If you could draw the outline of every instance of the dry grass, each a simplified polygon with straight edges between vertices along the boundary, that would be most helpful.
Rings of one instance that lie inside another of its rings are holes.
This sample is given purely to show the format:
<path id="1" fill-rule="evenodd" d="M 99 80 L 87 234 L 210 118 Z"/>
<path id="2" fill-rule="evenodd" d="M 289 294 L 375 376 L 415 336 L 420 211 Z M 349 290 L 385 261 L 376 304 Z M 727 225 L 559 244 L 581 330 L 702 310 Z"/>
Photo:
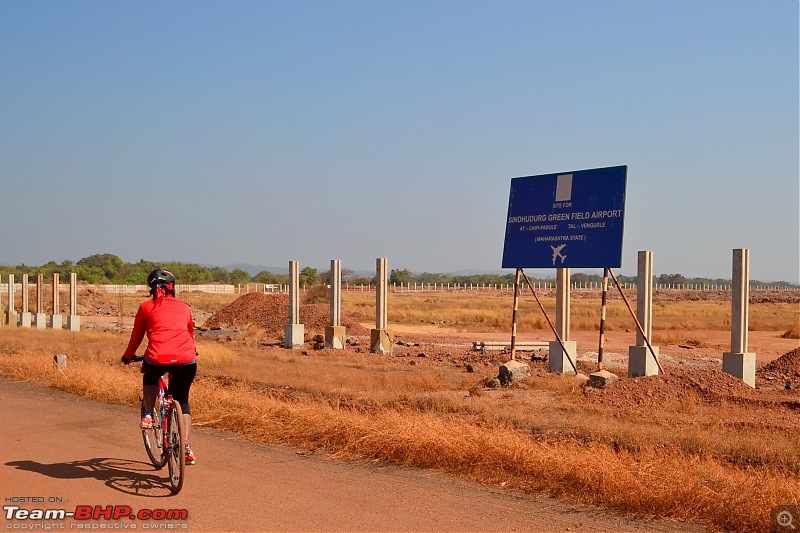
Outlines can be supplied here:
<path id="1" fill-rule="evenodd" d="M 236 431 L 255 441 L 329 452 L 335 457 L 372 458 L 441 471 L 480 482 L 528 492 L 542 492 L 646 516 L 703 521 L 713 529 L 737 531 L 767 531 L 771 506 L 800 500 L 800 451 L 797 446 L 797 413 L 787 411 L 786 429 L 764 428 L 758 423 L 767 407 L 756 405 L 715 405 L 665 402 L 644 418 L 589 404 L 577 379 L 553 375 L 533 376 L 518 388 L 491 390 L 480 387 L 483 377 L 450 365 L 407 365 L 395 359 L 365 354 L 323 351 L 307 357 L 282 349 L 200 343 L 200 374 L 191 392 L 195 424 Z M 138 369 L 120 366 L 117 358 L 127 343 L 127 336 L 108 333 L 7 329 L 0 338 L 0 376 L 42 383 L 101 401 L 137 405 L 140 382 Z M 56 353 L 68 353 L 68 371 L 60 373 L 51 360 Z M 717 409 L 725 409 L 726 419 L 738 421 L 734 425 L 718 422 Z M 497 371 L 486 367 L 486 375 Z"/>
<path id="2" fill-rule="evenodd" d="M 436 325 L 443 331 L 502 332 L 511 330 L 512 296 L 508 293 L 401 293 L 392 295 L 389 301 L 389 315 L 391 323 L 416 325 Z M 657 302 L 653 306 L 653 327 L 655 331 L 704 329 L 709 330 L 730 330 L 731 303 L 727 301 L 702 301 Z M 749 322 L 751 330 L 784 331 L 794 327 L 799 329 L 800 307 L 795 303 L 754 303 L 749 306 Z M 600 299 L 573 299 L 571 301 L 571 330 L 598 330 L 601 311 Z M 345 293 L 342 298 L 343 312 L 363 322 L 375 321 L 375 294 Z M 520 331 L 547 329 L 547 323 L 532 295 L 523 294 L 519 304 L 518 325 Z M 635 327 L 629 311 L 622 300 L 609 300 L 606 315 L 606 331 L 619 331 Z M 551 296 L 539 296 L 543 306 L 551 320 L 555 321 L 555 297 Z M 629 302 L 635 313 L 636 301 L 629 297 Z"/>
<path id="3" fill-rule="evenodd" d="M 306 304 L 327 304 L 330 300 L 330 289 L 325 285 L 315 285 L 303 293 L 302 301 Z"/>
<path id="4" fill-rule="evenodd" d="M 238 360 L 237 354 L 229 346 L 216 342 L 203 341 L 199 340 L 196 344 L 200 363 L 203 367 L 208 369 L 225 368 L 235 365 Z"/>

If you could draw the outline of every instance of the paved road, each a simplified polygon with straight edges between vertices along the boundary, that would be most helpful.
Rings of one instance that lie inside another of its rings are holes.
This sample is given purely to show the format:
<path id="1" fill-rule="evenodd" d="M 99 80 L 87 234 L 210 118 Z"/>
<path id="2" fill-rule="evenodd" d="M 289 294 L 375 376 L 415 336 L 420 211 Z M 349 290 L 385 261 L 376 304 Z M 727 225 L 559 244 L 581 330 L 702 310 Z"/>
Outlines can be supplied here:
<path id="1" fill-rule="evenodd" d="M 163 528 L 195 532 L 208 531 L 569 531 L 675 532 L 688 530 L 686 525 L 633 522 L 580 506 L 567 505 L 551 499 L 516 496 L 427 471 L 392 466 L 334 461 L 318 456 L 304 456 L 292 450 L 255 445 L 228 434 L 206 429 L 195 429 L 192 440 L 198 456 L 198 464 L 188 467 L 184 490 L 172 497 L 166 485 L 166 471 L 155 471 L 146 459 L 137 425 L 138 409 L 91 402 L 73 395 L 29 384 L 0 379 L 0 404 L 3 408 L 5 426 L 0 435 L 0 492 L 5 503 L 1 523 L 4 531 L 59 529 L 74 530 L 89 525 L 116 530 Z M 129 506 L 132 514 L 145 510 L 188 510 L 188 517 L 171 520 L 122 519 L 109 521 L 23 519 L 17 510 L 7 511 L 10 505 L 29 512 L 35 508 L 72 510 L 80 506 Z"/>

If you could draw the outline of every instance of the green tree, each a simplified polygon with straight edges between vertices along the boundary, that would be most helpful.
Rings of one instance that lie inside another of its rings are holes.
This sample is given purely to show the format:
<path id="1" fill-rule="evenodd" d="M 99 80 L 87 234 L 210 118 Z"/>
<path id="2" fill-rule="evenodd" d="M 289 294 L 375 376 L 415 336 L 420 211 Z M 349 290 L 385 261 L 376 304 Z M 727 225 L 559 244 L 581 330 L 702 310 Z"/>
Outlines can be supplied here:
<path id="1" fill-rule="evenodd" d="M 35 269 L 35 274 L 42 274 L 45 279 L 50 278 L 54 272 L 58 272 L 58 264 L 51 260 Z"/>
<path id="2" fill-rule="evenodd" d="M 2 278 L 0 282 L 4 283 L 7 282 L 7 277 L 9 274 L 14 275 L 15 282 L 19 282 L 22 278 L 22 274 L 28 274 L 30 278 L 34 274 L 36 269 L 23 264 L 15 267 L 9 266 L 0 266 L 0 275 Z"/>
<path id="3" fill-rule="evenodd" d="M 509 283 L 506 277 L 495 274 L 475 274 L 467 276 L 454 276 L 451 281 L 459 285 L 467 285 L 471 284 L 476 285 L 499 285 Z M 513 283 L 513 276 L 511 283 Z"/>
<path id="4" fill-rule="evenodd" d="M 284 285 L 288 285 L 289 281 L 289 277 L 288 274 L 274 274 L 270 272 L 266 271 L 260 271 L 252 280 L 257 283 L 270 284 Z"/>
<path id="5" fill-rule="evenodd" d="M 402 283 L 404 284 L 413 283 L 415 280 L 414 276 L 410 270 L 406 268 L 400 270 L 395 269 L 391 270 L 389 278 L 389 283 L 398 285 Z"/>
<path id="6" fill-rule="evenodd" d="M 106 284 L 111 282 L 102 269 L 94 267 L 90 267 L 83 265 L 78 265 L 75 269 L 76 276 L 80 280 L 86 281 L 93 284 Z"/>
<path id="7" fill-rule="evenodd" d="M 274 284 L 278 283 L 276 275 L 268 271 L 260 271 L 253 279 L 256 283 L 269 284 Z"/>
<path id="8" fill-rule="evenodd" d="M 428 284 L 439 284 L 437 285 L 446 284 L 452 282 L 453 277 L 452 275 L 436 273 L 423 272 L 415 277 L 415 281 L 416 281 Z"/>
<path id="9" fill-rule="evenodd" d="M 230 274 L 230 282 L 235 285 L 239 285 L 248 283 L 251 281 L 251 277 L 249 273 L 243 269 L 235 268 Z"/>
<path id="10" fill-rule="evenodd" d="M 60 280 L 68 281 L 71 273 L 75 271 L 75 264 L 70 260 L 65 260 L 59 265 L 58 270 L 60 276 Z"/>
<path id="11" fill-rule="evenodd" d="M 226 268 L 220 267 L 211 267 L 210 272 L 212 277 L 212 281 L 218 283 L 229 283 L 231 278 L 230 272 Z"/>
<path id="12" fill-rule="evenodd" d="M 683 275 L 679 274 L 661 274 L 658 279 L 658 283 L 663 284 L 667 284 L 682 285 L 687 283 L 688 281 Z"/>
<path id="13" fill-rule="evenodd" d="M 139 285 L 146 284 L 148 274 L 154 270 L 158 265 L 144 259 L 140 259 L 137 263 L 126 263 L 123 267 L 123 282 L 126 284 L 130 284 Z"/>
<path id="14" fill-rule="evenodd" d="M 319 281 L 319 276 L 317 272 L 317 269 L 309 267 L 304 267 L 299 274 L 299 283 L 301 287 L 303 286 L 310 287 L 316 285 Z"/>
<path id="15" fill-rule="evenodd" d="M 596 275 L 591 275 L 583 273 L 575 273 L 570 275 L 570 279 L 572 283 L 594 283 L 602 280 L 602 278 Z"/>
<path id="16" fill-rule="evenodd" d="M 79 260 L 76 264 L 79 267 L 84 267 L 88 277 L 82 278 L 92 283 L 97 283 L 104 280 L 108 282 L 121 279 L 124 275 L 124 262 L 116 255 L 107 253 L 103 254 L 96 254 Z M 80 272 L 76 268 L 76 272 L 80 278 Z M 88 276 L 98 280 L 93 282 Z"/>
<path id="17" fill-rule="evenodd" d="M 189 264 L 173 262 L 157 265 L 172 272 L 175 275 L 177 284 L 204 284 L 211 283 L 215 280 L 211 270 L 207 267 L 195 264 Z M 225 276 L 221 282 L 226 284 L 228 275 L 227 270 L 221 269 L 225 271 Z"/>

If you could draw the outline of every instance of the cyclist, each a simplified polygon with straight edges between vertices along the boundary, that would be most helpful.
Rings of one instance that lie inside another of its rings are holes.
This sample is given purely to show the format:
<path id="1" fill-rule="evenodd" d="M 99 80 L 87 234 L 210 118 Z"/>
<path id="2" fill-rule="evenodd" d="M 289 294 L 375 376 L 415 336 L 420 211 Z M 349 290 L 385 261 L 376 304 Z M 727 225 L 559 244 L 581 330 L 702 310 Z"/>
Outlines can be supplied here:
<path id="1" fill-rule="evenodd" d="M 189 392 L 197 370 L 197 354 L 194 336 L 193 317 L 189 306 L 175 297 L 175 276 L 167 270 L 159 268 L 148 274 L 147 282 L 152 299 L 142 302 L 136 314 L 130 340 L 121 360 L 129 365 L 146 333 L 148 342 L 141 368 L 145 414 L 140 423 L 141 429 L 151 429 L 153 424 L 153 412 L 160 377 L 169 371 L 169 388 L 174 400 L 179 402 L 183 411 L 186 443 L 186 464 L 195 464 L 196 460 L 189 442 L 191 423 L 191 412 L 189 402 Z"/>

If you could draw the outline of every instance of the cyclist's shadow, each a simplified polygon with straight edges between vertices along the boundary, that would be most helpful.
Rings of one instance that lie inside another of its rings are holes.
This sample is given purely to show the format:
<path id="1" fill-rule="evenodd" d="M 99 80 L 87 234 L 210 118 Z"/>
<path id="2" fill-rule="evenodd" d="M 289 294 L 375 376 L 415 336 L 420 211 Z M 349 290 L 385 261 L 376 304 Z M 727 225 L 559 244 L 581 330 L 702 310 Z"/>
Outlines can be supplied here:
<path id="1" fill-rule="evenodd" d="M 81 461 L 47 464 L 28 460 L 6 462 L 6 466 L 37 473 L 53 478 L 64 479 L 71 479 L 94 478 L 104 482 L 106 486 L 124 493 L 146 497 L 160 497 L 172 495 L 167 478 L 168 474 L 166 467 L 161 471 L 154 470 L 153 465 L 144 462 L 110 458 L 94 458 Z"/>

